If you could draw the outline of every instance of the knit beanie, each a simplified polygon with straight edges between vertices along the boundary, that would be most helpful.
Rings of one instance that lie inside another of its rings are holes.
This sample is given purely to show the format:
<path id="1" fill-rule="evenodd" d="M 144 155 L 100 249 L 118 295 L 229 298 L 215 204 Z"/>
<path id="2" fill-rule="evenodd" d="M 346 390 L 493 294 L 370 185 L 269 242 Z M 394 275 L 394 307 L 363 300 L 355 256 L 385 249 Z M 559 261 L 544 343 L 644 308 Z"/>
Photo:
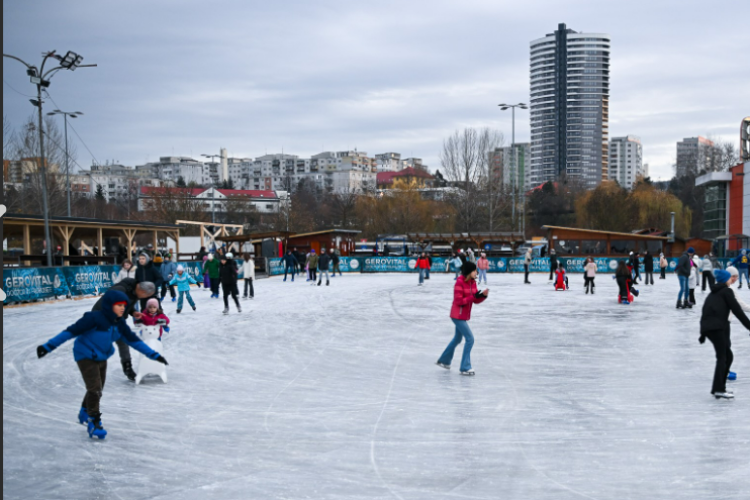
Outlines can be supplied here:
<path id="1" fill-rule="evenodd" d="M 158 310 L 160 304 L 157 298 L 152 298 L 148 300 L 147 305 L 147 309 L 152 306 L 156 306 Z"/>
<path id="2" fill-rule="evenodd" d="M 729 272 L 731 276 L 739 276 L 739 272 L 737 268 L 733 266 L 728 266 L 730 267 L 727 267 L 726 271 Z"/>
<path id="3" fill-rule="evenodd" d="M 156 256 L 154 259 L 154 263 L 156 264 L 160 264 L 163 263 L 163 260 L 161 256 Z"/>
<path id="4" fill-rule="evenodd" d="M 691 254 L 695 254 L 695 249 L 693 247 L 689 247 L 687 251 L 687 253 Z"/>
<path id="5" fill-rule="evenodd" d="M 723 284 L 727 282 L 731 277 L 731 273 L 725 270 L 718 270 L 714 273 L 716 278 L 716 279 L 719 284 Z"/>
<path id="6" fill-rule="evenodd" d="M 468 261 L 462 265 L 461 270 L 461 274 L 465 277 L 477 270 L 477 266 L 473 263 Z"/>
<path id="7" fill-rule="evenodd" d="M 176 270 L 177 270 L 178 274 L 180 272 L 184 272 L 185 270 L 185 269 L 182 265 L 178 265 Z"/>

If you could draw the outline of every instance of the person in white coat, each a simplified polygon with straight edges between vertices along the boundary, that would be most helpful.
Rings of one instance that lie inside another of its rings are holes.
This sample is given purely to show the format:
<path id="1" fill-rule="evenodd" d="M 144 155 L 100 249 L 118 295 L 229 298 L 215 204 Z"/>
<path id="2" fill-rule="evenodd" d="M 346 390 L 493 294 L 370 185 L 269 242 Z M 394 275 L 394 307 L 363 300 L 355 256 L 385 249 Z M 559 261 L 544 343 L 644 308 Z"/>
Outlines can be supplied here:
<path id="1" fill-rule="evenodd" d="M 254 259 L 252 255 L 246 253 L 244 256 L 244 262 L 242 266 L 242 270 L 244 279 L 244 293 L 243 298 L 247 299 L 248 297 L 253 300 L 254 296 L 254 289 L 253 282 L 255 278 L 255 263 Z"/>
<path id="2" fill-rule="evenodd" d="M 133 265 L 132 261 L 128 259 L 123 261 L 121 269 L 116 278 L 113 284 L 117 284 L 127 278 L 135 278 L 135 275 L 137 267 Z"/>
<path id="3" fill-rule="evenodd" d="M 693 255 L 691 262 L 691 270 L 688 282 L 689 288 L 689 300 L 694 306 L 696 302 L 694 293 L 699 283 L 700 278 L 700 273 L 702 266 L 702 261 L 697 255 Z"/>
<path id="4" fill-rule="evenodd" d="M 709 254 L 705 255 L 702 261 L 702 292 L 705 292 L 707 283 L 708 283 L 710 289 L 715 284 L 713 256 L 710 252 Z"/>

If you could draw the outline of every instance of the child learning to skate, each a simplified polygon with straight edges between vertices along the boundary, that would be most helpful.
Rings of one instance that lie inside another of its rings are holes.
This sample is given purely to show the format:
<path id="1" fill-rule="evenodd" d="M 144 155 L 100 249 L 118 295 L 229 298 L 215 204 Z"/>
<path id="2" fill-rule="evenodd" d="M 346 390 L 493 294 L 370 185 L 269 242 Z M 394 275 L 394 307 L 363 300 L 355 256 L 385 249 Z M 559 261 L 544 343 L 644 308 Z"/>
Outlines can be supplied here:
<path id="1" fill-rule="evenodd" d="M 135 325 L 152 326 L 160 326 L 159 338 L 160 342 L 164 331 L 169 332 L 169 318 L 164 313 L 158 300 L 154 298 L 148 300 L 146 310 L 142 313 L 141 318 L 134 320 Z"/>
<path id="2" fill-rule="evenodd" d="M 81 319 L 45 344 L 37 347 L 37 354 L 40 359 L 53 351 L 69 340 L 75 339 L 73 350 L 74 358 L 79 368 L 87 391 L 78 417 L 81 424 L 88 426 L 88 433 L 91 438 L 105 439 L 107 432 L 103 427 L 101 419 L 100 403 L 107 373 L 107 361 L 115 352 L 114 343 L 121 338 L 133 348 L 151 359 L 167 365 L 167 360 L 140 340 L 131 330 L 123 317 L 128 306 L 128 298 L 124 293 L 117 291 L 109 291 L 102 298 L 102 310 L 85 313 Z"/>
<path id="3" fill-rule="evenodd" d="M 177 306 L 177 313 L 180 314 L 183 308 L 184 302 L 184 298 L 186 297 L 188 302 L 194 311 L 197 309 L 190 293 L 190 284 L 197 284 L 196 280 L 194 279 L 187 273 L 182 265 L 178 265 L 176 274 L 171 281 L 169 285 L 177 285 L 179 296 Z"/>

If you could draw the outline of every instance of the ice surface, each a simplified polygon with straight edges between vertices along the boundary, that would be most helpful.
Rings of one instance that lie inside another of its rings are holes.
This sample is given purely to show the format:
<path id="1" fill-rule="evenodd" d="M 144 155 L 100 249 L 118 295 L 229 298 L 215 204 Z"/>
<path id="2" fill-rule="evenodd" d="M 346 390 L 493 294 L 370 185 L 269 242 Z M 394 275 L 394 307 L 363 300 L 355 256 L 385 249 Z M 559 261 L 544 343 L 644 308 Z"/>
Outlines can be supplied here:
<path id="1" fill-rule="evenodd" d="M 633 306 L 619 306 L 612 277 L 599 276 L 596 296 L 584 295 L 581 275 L 571 275 L 572 291 L 555 293 L 543 275 L 532 275 L 533 285 L 523 286 L 521 275 L 490 275 L 491 299 L 475 308 L 471 325 L 476 337 L 473 360 L 476 378 L 458 376 L 459 350 L 450 373 L 433 365 L 453 334 L 449 317 L 453 280 L 437 274 L 420 289 L 415 275 L 346 276 L 333 279 L 331 288 L 283 283 L 280 278 L 257 281 L 255 301 L 243 301 L 244 313 L 222 316 L 223 305 L 194 290 L 199 312 L 174 315 L 174 303 L 165 306 L 174 328 L 164 336 L 169 362 L 169 385 L 154 379 L 138 387 L 124 379 L 116 355 L 111 361 L 102 405 L 107 441 L 93 442 L 75 419 L 85 390 L 72 357 L 72 342 L 39 361 L 34 348 L 80 317 L 95 301 L 84 300 L 4 310 L 3 339 L 3 498 L 205 500 L 224 499 L 749 499 L 750 488 L 750 339 L 740 324 L 733 323 L 737 401 L 717 401 L 709 396 L 714 358 L 712 346 L 698 344 L 699 307 L 690 311 L 674 310 L 678 282 L 672 277 L 645 288 Z M 750 301 L 750 290 L 739 290 Z"/>

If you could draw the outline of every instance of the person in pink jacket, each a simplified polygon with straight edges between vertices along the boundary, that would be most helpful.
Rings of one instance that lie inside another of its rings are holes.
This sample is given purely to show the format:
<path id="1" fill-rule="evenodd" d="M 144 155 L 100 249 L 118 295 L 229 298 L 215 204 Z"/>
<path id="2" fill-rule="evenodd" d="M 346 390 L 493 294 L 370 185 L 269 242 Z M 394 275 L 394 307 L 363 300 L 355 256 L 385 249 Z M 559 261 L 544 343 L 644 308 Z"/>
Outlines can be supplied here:
<path id="1" fill-rule="evenodd" d="M 487 273 L 490 267 L 489 259 L 488 261 L 485 253 L 482 253 L 480 257 L 477 262 L 478 276 L 478 284 L 482 285 L 481 284 L 484 279 L 484 285 L 487 285 Z"/>
<path id="2" fill-rule="evenodd" d="M 471 319 L 471 311 L 473 304 L 483 303 L 489 295 L 489 289 L 479 292 L 477 286 L 477 265 L 467 261 L 461 268 L 461 275 L 456 281 L 454 289 L 454 300 L 450 315 L 455 327 L 455 335 L 436 364 L 444 369 L 450 369 L 456 348 L 465 337 L 465 342 L 460 371 L 461 375 L 472 376 L 476 373 L 472 370 L 470 356 L 474 341 L 474 337 L 467 322 Z"/>

